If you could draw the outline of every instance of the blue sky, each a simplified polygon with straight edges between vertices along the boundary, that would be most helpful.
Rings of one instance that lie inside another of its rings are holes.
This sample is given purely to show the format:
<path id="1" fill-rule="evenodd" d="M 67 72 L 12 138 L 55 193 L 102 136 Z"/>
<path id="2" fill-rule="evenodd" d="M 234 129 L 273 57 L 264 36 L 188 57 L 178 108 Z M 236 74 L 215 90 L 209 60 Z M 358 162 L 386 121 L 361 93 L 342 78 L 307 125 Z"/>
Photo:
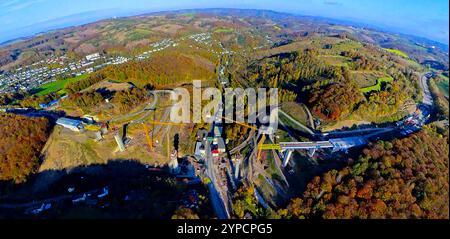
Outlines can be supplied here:
<path id="1" fill-rule="evenodd" d="M 0 42 L 19 37 L 31 35 L 41 31 L 46 31 L 58 27 L 63 27 L 75 24 L 81 24 L 113 16 L 124 16 L 156 11 L 195 8 L 206 8 L 217 7 L 266 9 L 306 15 L 327 17 L 370 24 L 397 32 L 420 36 L 447 44 L 449 40 L 449 0 L 304 0 L 279 0 L 275 1 L 263 0 L 176 0 L 54 0 L 0 0 Z"/>

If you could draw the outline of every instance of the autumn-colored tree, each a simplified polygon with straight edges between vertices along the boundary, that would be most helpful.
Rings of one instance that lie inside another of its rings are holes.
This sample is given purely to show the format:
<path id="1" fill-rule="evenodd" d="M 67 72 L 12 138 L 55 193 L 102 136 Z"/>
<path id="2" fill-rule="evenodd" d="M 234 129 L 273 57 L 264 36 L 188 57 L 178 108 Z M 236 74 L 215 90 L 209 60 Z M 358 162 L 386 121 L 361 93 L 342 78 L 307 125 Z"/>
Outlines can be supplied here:
<path id="1" fill-rule="evenodd" d="M 101 73 L 97 72 L 90 75 L 86 78 L 81 80 L 66 84 L 65 87 L 64 87 L 67 93 L 72 94 L 80 91 L 87 88 L 92 85 L 101 81 L 105 79 L 105 76 Z"/>
<path id="2" fill-rule="evenodd" d="M 108 78 L 124 82 L 131 82 L 137 86 L 142 87 L 148 84 L 152 84 L 156 87 L 163 87 L 169 84 L 185 83 L 193 80 L 210 79 L 214 76 L 214 65 L 210 65 L 207 60 L 199 56 L 190 56 L 179 53 L 172 53 L 150 58 L 142 61 L 132 61 L 119 65 L 111 65 L 102 70 L 102 73 Z"/>
<path id="3" fill-rule="evenodd" d="M 361 156 L 353 164 L 338 171 L 333 169 L 319 177 L 315 177 L 308 185 L 303 197 L 295 199 L 288 205 L 286 214 L 285 209 L 278 211 L 286 218 L 361 218 L 449 218 L 449 203 L 448 196 L 449 188 L 448 155 L 449 151 L 448 136 L 442 137 L 430 130 L 424 130 L 403 139 L 396 139 L 392 142 L 385 142 L 381 141 L 366 148 Z"/>
<path id="4" fill-rule="evenodd" d="M 94 107 L 99 105 L 103 100 L 103 98 L 101 94 L 95 91 L 86 91 L 88 92 L 77 93 L 71 94 L 67 99 L 63 100 L 62 105 L 67 106 L 75 106 L 82 110 L 85 114 L 91 112 Z"/>
<path id="5" fill-rule="evenodd" d="M 22 116 L 10 114 L 4 114 L 0 113 L 0 180 L 11 180 L 17 183 L 24 182 L 28 176 L 36 171 L 39 165 L 39 160 L 40 152 L 46 141 L 49 133 L 49 121 L 45 118 L 29 118 Z"/>
<path id="6" fill-rule="evenodd" d="M 171 218 L 174 219 L 199 219 L 199 217 L 192 209 L 188 208 L 182 206 L 182 207 L 177 208 L 174 214 Z"/>
<path id="7" fill-rule="evenodd" d="M 313 112 L 321 118 L 325 120 L 338 120 L 352 113 L 354 109 L 358 104 L 364 100 L 363 95 L 355 85 L 351 83 L 335 83 L 328 86 L 323 89 L 316 90 L 311 93 L 307 103 L 312 107 Z"/>
<path id="8" fill-rule="evenodd" d="M 233 211 L 237 218 L 242 219 L 243 219 L 246 213 L 250 213 L 253 217 L 260 217 L 264 215 L 265 211 L 259 206 L 256 198 L 254 192 L 255 189 L 252 187 L 246 187 L 242 186 L 244 187 L 239 188 L 237 192 L 235 194 L 233 198 Z"/>
<path id="9" fill-rule="evenodd" d="M 117 92 L 115 94 L 112 100 L 110 101 L 114 104 L 114 108 L 118 113 L 122 113 L 127 112 L 133 108 L 144 102 L 144 101 L 148 99 L 148 94 L 146 90 L 135 87 L 133 87 L 133 88 Z"/>

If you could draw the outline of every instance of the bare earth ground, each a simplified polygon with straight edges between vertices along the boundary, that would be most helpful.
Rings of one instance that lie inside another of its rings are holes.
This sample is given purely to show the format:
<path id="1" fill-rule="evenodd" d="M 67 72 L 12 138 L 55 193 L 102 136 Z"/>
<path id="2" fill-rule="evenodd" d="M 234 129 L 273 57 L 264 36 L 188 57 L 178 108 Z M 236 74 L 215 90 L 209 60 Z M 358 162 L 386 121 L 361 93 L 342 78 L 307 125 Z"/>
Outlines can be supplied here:
<path id="1" fill-rule="evenodd" d="M 106 89 L 110 91 L 122 91 L 128 89 L 132 87 L 132 85 L 128 83 L 116 83 L 108 81 L 105 80 L 95 84 L 83 90 L 82 91 L 82 92 L 100 89 L 102 88 Z"/>
<path id="2" fill-rule="evenodd" d="M 151 135 L 153 136 L 153 150 L 150 150 L 142 124 L 132 124 L 127 127 L 126 137 L 130 140 L 124 152 L 120 152 L 114 137 L 115 132 L 110 128 L 108 133 L 104 135 L 103 140 L 96 142 L 94 132 L 75 132 L 57 125 L 54 129 L 41 153 L 42 163 L 39 169 L 39 172 L 54 170 L 69 170 L 83 166 L 98 165 L 106 164 L 110 161 L 115 160 L 135 160 L 143 164 L 147 164 L 155 166 L 162 166 L 166 165 L 170 159 L 168 154 L 173 148 L 176 133 L 178 134 L 179 150 L 179 155 L 192 154 L 191 150 L 192 148 L 190 136 L 192 131 L 192 125 L 179 125 L 154 127 L 147 122 L 154 119 L 155 121 L 168 122 L 169 118 L 164 118 L 166 107 L 161 107 L 156 112 L 155 119 L 152 113 L 145 118 Z M 38 191 L 44 189 L 50 184 L 58 179 L 58 174 L 42 174 L 46 176 L 40 177 L 36 180 L 34 188 Z M 143 116 L 139 115 L 115 124 L 118 127 L 126 123 Z M 158 106 L 166 105 L 163 96 Z M 160 128 L 154 135 L 150 132 L 155 128 Z M 95 167 L 88 173 L 95 174 Z M 169 139 L 170 148 L 167 147 L 167 136 Z M 137 107 L 136 111 L 145 105 L 149 102 Z"/>
<path id="3" fill-rule="evenodd" d="M 183 26 L 175 24 L 166 24 L 164 25 L 155 27 L 150 30 L 159 31 L 161 31 L 166 33 L 173 34 L 177 33 L 179 30 L 184 28 Z"/>

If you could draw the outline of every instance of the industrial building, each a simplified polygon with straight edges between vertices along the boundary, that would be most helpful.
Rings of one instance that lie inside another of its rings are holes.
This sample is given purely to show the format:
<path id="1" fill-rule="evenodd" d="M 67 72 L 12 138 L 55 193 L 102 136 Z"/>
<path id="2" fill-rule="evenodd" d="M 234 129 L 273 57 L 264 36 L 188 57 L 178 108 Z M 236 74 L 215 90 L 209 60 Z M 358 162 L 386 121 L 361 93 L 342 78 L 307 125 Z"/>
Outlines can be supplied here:
<path id="1" fill-rule="evenodd" d="M 81 120 L 77 120 L 63 117 L 61 118 L 59 118 L 56 122 L 57 125 L 60 125 L 73 131 L 79 132 L 80 131 L 84 129 L 83 123 Z"/>
<path id="2" fill-rule="evenodd" d="M 206 156 L 205 147 L 203 142 L 196 142 L 195 151 L 195 156 L 199 158 L 202 158 Z"/>
<path id="3" fill-rule="evenodd" d="M 39 107 L 44 109 L 46 108 L 49 108 L 53 106 L 58 104 L 59 100 L 60 99 L 55 99 L 57 100 L 54 100 L 48 103 L 41 103 L 40 102 Z"/>

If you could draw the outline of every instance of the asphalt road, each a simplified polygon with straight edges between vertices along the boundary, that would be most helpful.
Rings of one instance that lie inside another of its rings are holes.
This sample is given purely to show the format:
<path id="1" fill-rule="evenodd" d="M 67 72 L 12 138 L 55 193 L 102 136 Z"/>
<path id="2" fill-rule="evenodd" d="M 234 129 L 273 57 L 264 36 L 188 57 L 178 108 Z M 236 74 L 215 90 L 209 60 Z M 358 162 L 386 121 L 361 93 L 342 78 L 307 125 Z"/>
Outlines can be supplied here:
<path id="1" fill-rule="evenodd" d="M 315 142 L 280 142 L 280 144 L 281 148 L 286 149 L 292 148 L 294 149 L 298 149 L 305 148 L 303 149 L 318 148 L 331 148 L 334 146 L 328 141 L 319 141 Z"/>
<path id="2" fill-rule="evenodd" d="M 208 190 L 209 188 L 211 202 L 213 207 L 216 214 L 219 219 L 225 219 L 229 218 L 228 213 L 226 209 L 223 201 L 221 197 L 219 192 L 217 190 L 216 175 L 215 175 L 213 159 L 211 153 L 211 152 L 208 140 L 205 144 L 206 158 L 206 173 L 208 177 L 209 177 L 211 181 L 208 185 Z"/>
<path id="3" fill-rule="evenodd" d="M 426 74 L 421 75 L 420 80 L 420 85 L 422 89 L 423 93 L 423 97 L 422 102 L 423 104 L 431 106 L 433 105 L 433 100 L 430 91 L 429 86 L 427 81 L 429 80 L 430 73 L 426 73 Z"/>

